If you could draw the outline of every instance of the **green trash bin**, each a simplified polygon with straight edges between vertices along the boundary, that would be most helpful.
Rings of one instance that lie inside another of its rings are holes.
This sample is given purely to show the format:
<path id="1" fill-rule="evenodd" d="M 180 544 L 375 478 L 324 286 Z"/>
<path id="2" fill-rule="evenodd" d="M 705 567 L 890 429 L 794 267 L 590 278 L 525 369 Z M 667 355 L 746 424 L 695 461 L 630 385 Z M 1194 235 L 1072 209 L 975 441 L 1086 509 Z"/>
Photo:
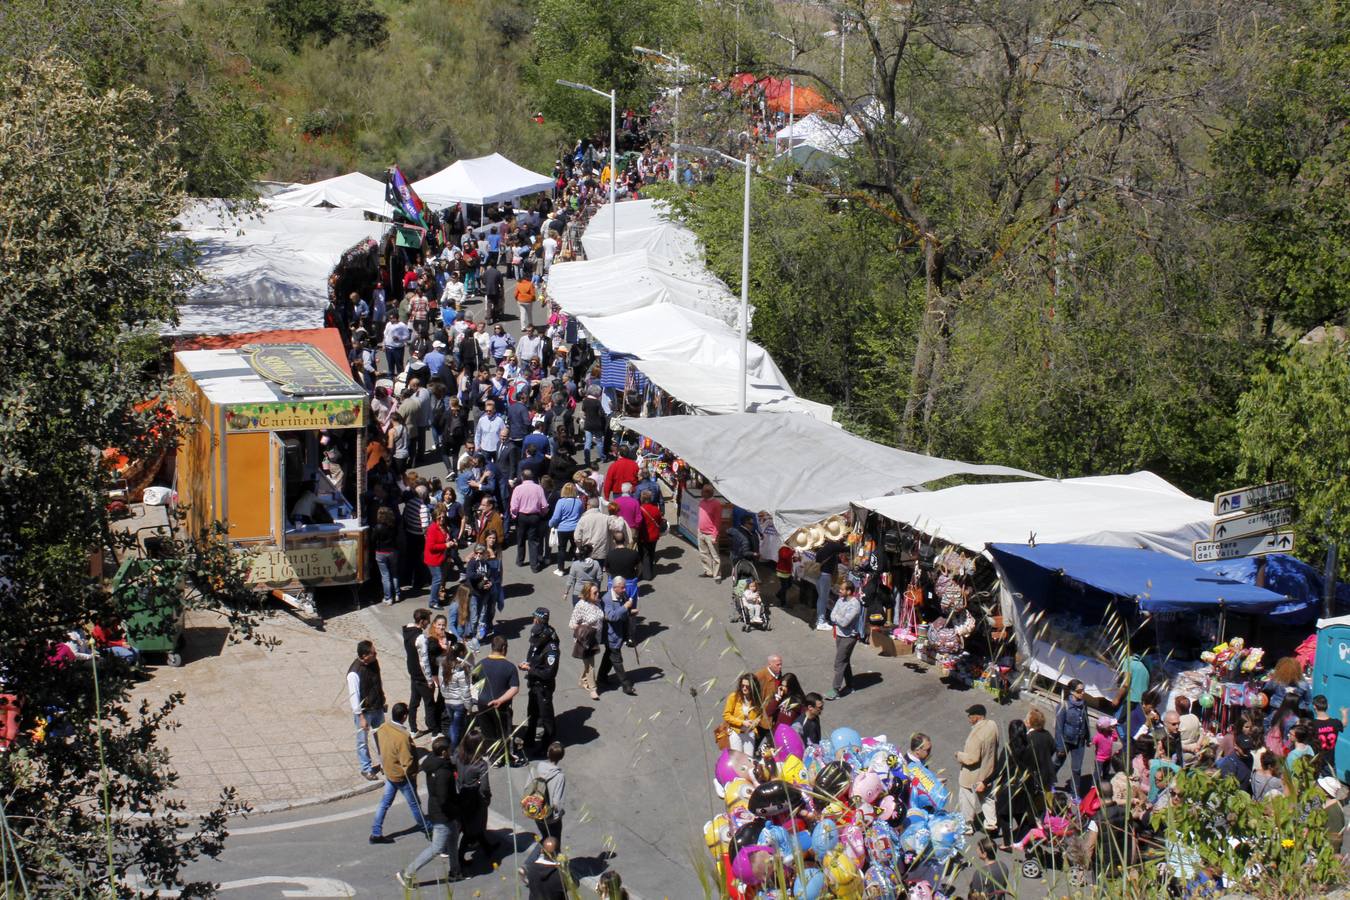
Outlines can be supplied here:
<path id="1" fill-rule="evenodd" d="M 165 562 L 149 559 L 127 559 L 121 564 L 112 582 L 112 591 L 121 608 L 123 624 L 128 640 L 141 653 L 163 654 L 168 665 L 174 667 L 182 666 L 183 625 L 184 621 L 182 575 L 165 570 Z M 159 565 L 161 570 L 157 587 L 149 583 L 153 567 Z"/>

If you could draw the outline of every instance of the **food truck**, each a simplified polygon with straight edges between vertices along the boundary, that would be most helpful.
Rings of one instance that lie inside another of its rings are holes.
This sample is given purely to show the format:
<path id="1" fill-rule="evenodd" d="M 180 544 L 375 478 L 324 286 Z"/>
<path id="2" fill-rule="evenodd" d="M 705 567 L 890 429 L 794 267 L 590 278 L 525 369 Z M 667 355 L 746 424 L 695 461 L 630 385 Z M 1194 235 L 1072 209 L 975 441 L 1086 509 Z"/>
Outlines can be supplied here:
<path id="1" fill-rule="evenodd" d="M 194 536 L 204 534 L 216 520 L 224 523 L 231 546 L 249 557 L 249 582 L 308 615 L 317 616 L 314 589 L 343 585 L 354 590 L 365 580 L 367 528 L 363 526 L 361 496 L 364 490 L 367 399 L 363 388 L 353 380 L 335 332 L 322 330 L 253 334 L 241 343 L 218 338 L 174 353 L 174 368 L 183 388 L 182 415 L 195 423 L 181 441 L 175 473 L 178 502 L 185 507 L 185 525 Z"/>

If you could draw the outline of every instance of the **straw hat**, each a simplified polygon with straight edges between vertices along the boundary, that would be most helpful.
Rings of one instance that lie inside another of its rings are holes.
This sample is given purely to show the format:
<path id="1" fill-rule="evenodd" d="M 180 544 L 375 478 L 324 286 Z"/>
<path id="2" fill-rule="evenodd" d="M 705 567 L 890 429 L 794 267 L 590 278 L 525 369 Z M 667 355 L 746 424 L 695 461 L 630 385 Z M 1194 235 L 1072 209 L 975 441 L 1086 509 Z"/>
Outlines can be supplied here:
<path id="1" fill-rule="evenodd" d="M 809 539 L 808 547 L 813 549 L 825 543 L 827 538 L 825 532 L 820 524 L 816 524 L 809 527 L 808 531 Z"/>
<path id="2" fill-rule="evenodd" d="M 808 529 L 800 528 L 792 533 L 788 538 L 786 542 L 788 546 L 795 550 L 800 551 L 810 549 Z"/>
<path id="3" fill-rule="evenodd" d="M 832 541 L 838 541 L 843 540 L 848 532 L 848 527 L 847 523 L 842 515 L 835 515 L 826 520 L 821 527 L 825 536 Z"/>

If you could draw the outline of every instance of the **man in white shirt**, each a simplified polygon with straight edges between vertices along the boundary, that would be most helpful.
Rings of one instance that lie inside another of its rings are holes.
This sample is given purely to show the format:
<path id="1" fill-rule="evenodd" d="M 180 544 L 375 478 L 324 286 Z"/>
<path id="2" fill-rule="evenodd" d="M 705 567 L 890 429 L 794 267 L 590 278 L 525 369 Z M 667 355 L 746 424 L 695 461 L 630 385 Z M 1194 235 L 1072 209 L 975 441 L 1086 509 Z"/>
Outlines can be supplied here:
<path id="1" fill-rule="evenodd" d="M 389 321 L 384 330 L 383 343 L 390 376 L 395 376 L 402 372 L 405 346 L 412 338 L 412 330 L 407 324 L 399 321 L 399 316 L 397 312 L 391 311 L 389 315 Z"/>
<path id="2" fill-rule="evenodd" d="M 543 360 L 543 339 L 539 335 L 536 327 L 530 326 L 517 342 L 516 351 L 517 359 L 526 365 L 531 360 L 537 358 Z"/>
<path id="3" fill-rule="evenodd" d="M 551 266 L 551 262 L 558 249 L 558 242 L 554 236 L 553 232 L 551 229 L 546 232 L 546 236 L 542 242 L 543 258 L 543 269 L 547 272 Z"/>
<path id="4" fill-rule="evenodd" d="M 480 416 L 475 428 L 474 440 L 477 447 L 485 460 L 495 459 L 501 440 L 500 433 L 505 424 L 505 419 L 496 409 L 496 401 L 488 399 L 484 404 L 484 413 Z"/>
<path id="5" fill-rule="evenodd" d="M 466 298 L 466 293 L 464 285 L 457 272 L 451 272 L 439 300 L 439 305 L 443 312 L 450 310 L 459 310 Z"/>

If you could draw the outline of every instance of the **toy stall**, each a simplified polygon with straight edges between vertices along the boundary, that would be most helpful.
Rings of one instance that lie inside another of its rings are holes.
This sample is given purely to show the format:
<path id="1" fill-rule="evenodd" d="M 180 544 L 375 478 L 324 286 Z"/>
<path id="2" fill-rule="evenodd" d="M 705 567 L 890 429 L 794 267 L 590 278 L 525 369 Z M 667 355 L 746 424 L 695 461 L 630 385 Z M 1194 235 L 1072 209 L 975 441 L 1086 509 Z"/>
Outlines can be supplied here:
<path id="1" fill-rule="evenodd" d="M 1219 576 L 1194 563 L 1145 549 L 1074 544 L 990 544 L 988 551 L 1011 600 L 1011 621 L 1028 673 L 1062 684 L 1073 678 L 1082 680 L 1090 697 L 1113 700 L 1120 683 L 1120 661 L 1129 652 L 1147 652 L 1151 670 L 1164 672 L 1172 695 L 1183 694 L 1196 701 L 1206 694 L 1225 707 L 1257 704 L 1255 687 L 1262 664 L 1262 650 L 1250 645 L 1260 619 L 1284 607 L 1289 599 L 1266 588 Z"/>
<path id="2" fill-rule="evenodd" d="M 364 491 L 366 395 L 350 375 L 334 331 L 281 333 L 274 344 L 264 332 L 236 345 L 180 350 L 174 354 L 175 371 L 186 387 L 183 416 L 199 423 L 182 440 L 176 469 L 177 495 L 186 510 L 186 525 L 194 535 L 205 534 L 216 520 L 225 523 L 230 546 L 250 558 L 248 581 L 308 615 L 316 615 L 313 593 L 316 588 L 340 586 L 355 589 L 366 577 L 366 526 L 362 525 L 361 496 Z"/>

